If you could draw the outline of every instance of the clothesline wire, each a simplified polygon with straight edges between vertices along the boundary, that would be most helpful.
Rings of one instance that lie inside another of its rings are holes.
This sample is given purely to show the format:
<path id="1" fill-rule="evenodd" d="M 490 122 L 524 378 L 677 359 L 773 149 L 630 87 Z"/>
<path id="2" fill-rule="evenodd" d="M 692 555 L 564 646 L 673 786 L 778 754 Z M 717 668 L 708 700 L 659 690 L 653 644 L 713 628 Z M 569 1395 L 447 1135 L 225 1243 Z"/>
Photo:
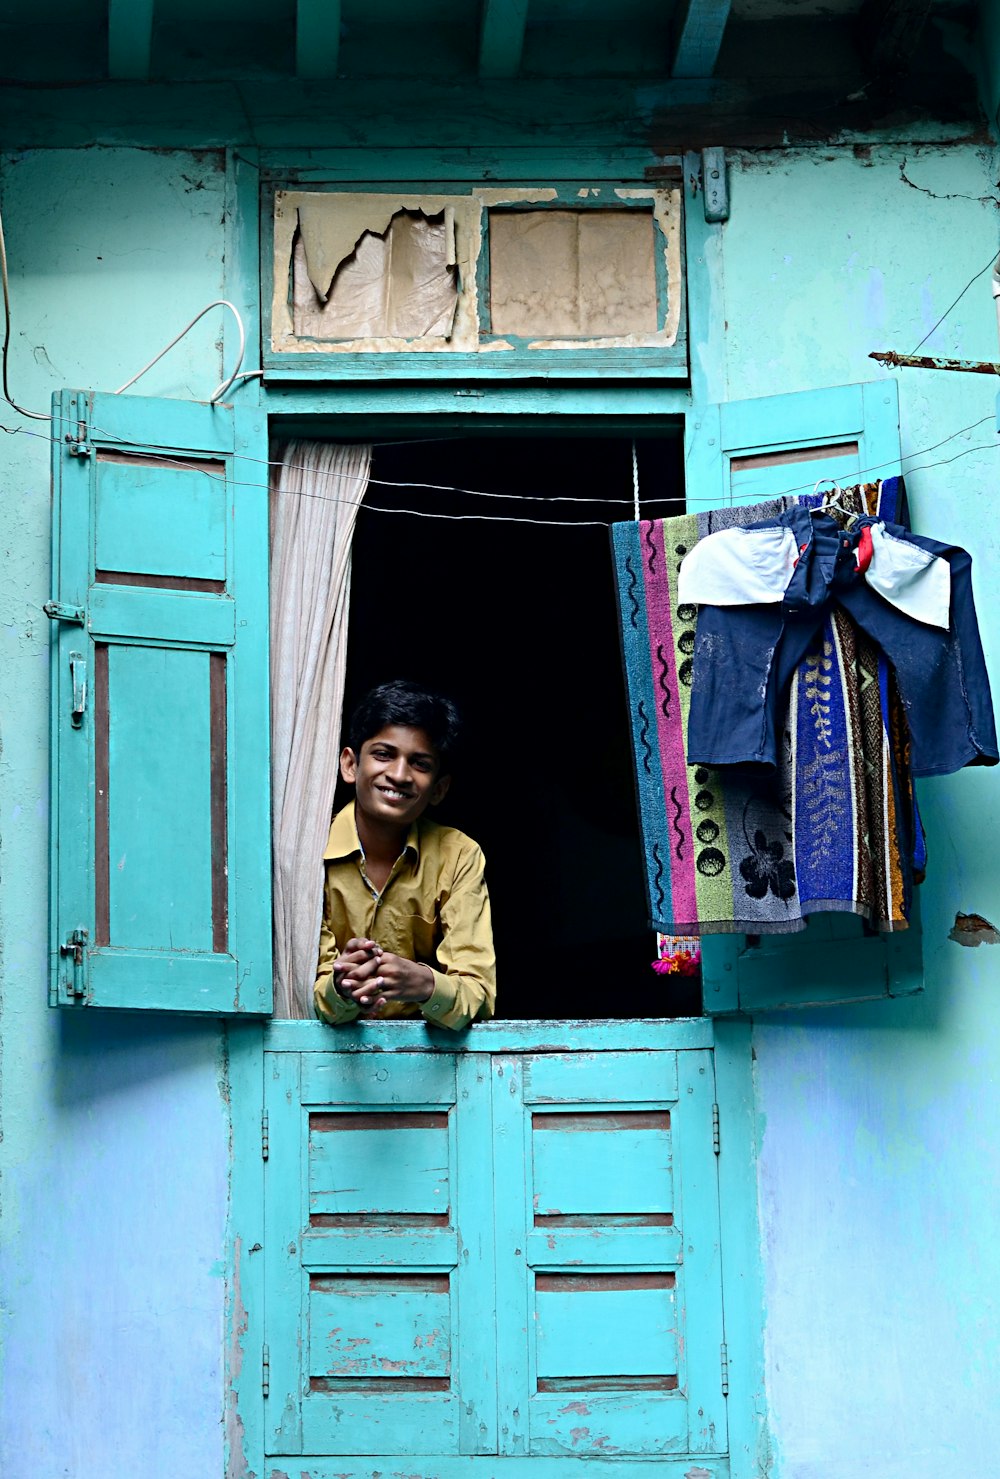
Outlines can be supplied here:
<path id="1" fill-rule="evenodd" d="M 611 526 L 607 520 L 553 520 L 515 515 L 455 514 L 406 508 L 388 508 L 362 502 L 354 505 L 352 500 L 333 497 L 327 494 L 311 493 L 299 490 L 286 490 L 293 496 L 357 506 L 360 511 L 371 513 L 384 513 L 457 522 L 511 522 L 537 526 L 571 528 L 596 527 L 607 529 Z M 998 450 L 1000 443 L 987 443 L 964 449 L 952 457 L 909 470 L 924 471 L 937 466 L 947 465 L 973 452 L 983 450 Z M 251 488 L 266 488 L 265 484 L 232 479 L 232 485 Z M 797 490 L 789 490 L 788 494 L 774 495 L 770 497 L 789 496 Z M 179 464 L 189 468 L 190 464 Z"/>
<path id="2" fill-rule="evenodd" d="M 356 507 L 366 512 L 396 514 L 415 517 L 459 521 L 513 522 L 539 526 L 571 528 L 597 527 L 608 529 L 609 523 L 603 520 L 550 520 L 518 515 L 455 514 L 429 510 L 383 507 L 363 502 Z M 631 503 L 628 499 L 590 499 L 561 495 L 535 495 L 495 493 L 442 485 L 370 479 L 370 485 L 421 489 L 512 500 L 556 502 Z M 908 469 L 911 474 L 946 465 L 978 451 L 996 450 L 1000 443 L 990 442 L 965 448 L 951 457 Z M 903 456 L 901 462 L 910 462 L 993 419 L 988 415 L 951 434 L 937 443 Z M 353 500 L 338 498 L 324 493 L 311 493 L 300 490 L 287 490 L 291 495 L 321 501 L 353 504 Z M 25 429 L 2 426 L 2 430 L 12 434 L 19 433 L 49 442 L 60 440 L 50 435 Z M 164 457 L 161 465 L 189 471 L 194 470 L 190 459 Z M 810 481 L 768 496 L 770 500 L 795 494 L 816 486 Z M 231 478 L 231 486 L 268 490 L 270 484 Z M 318 475 L 342 477 L 347 475 L 333 470 L 322 472 L 292 464 L 286 468 Z M 280 461 L 244 457 L 240 459 L 273 468 L 285 466 Z M 687 498 L 686 504 L 699 503 L 720 506 L 716 498 Z M 122 440 L 106 429 L 94 426 L 92 430 L 117 442 Z M 881 464 L 873 468 L 863 469 L 856 475 L 860 480 L 888 464 Z M 683 501 L 674 495 L 664 495 L 652 502 Z M 225 475 L 205 472 L 206 476 L 219 478 Z"/>
<path id="3" fill-rule="evenodd" d="M 989 259 L 983 268 L 978 271 L 974 275 L 932 327 L 909 353 L 914 356 L 918 351 L 936 331 L 973 285 L 988 271 L 992 268 L 997 258 L 997 252 L 995 247 Z"/>

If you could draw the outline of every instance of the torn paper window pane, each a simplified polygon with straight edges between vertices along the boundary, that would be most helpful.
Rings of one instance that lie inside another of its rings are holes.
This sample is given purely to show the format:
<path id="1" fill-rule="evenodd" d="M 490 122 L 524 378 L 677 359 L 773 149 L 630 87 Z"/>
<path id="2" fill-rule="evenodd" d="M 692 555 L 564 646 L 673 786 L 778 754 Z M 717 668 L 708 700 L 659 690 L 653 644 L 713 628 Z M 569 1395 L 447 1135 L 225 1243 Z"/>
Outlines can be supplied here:
<path id="1" fill-rule="evenodd" d="M 653 213 L 636 210 L 544 210 L 528 211 L 491 210 L 489 214 L 489 247 L 491 326 L 493 334 L 547 339 L 655 334 L 658 328 Z"/>
<path id="2" fill-rule="evenodd" d="M 293 253 L 293 323 L 296 336 L 324 340 L 450 337 L 455 319 L 459 289 L 453 212 L 446 210 L 430 215 L 418 209 L 394 209 L 392 200 L 380 211 L 369 204 L 364 214 L 357 210 L 299 212 L 299 229 Z"/>

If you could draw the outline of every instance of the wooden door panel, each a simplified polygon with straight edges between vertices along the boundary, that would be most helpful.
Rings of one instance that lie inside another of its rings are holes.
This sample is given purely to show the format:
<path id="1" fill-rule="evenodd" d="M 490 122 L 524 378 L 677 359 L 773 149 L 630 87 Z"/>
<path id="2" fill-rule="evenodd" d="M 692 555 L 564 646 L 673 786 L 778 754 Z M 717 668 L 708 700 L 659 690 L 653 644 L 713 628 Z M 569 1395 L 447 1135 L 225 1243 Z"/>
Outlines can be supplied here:
<path id="1" fill-rule="evenodd" d="M 627 1467 L 693 1454 L 712 1477 L 726 1473 L 726 1427 L 720 1364 L 722 1334 L 716 1170 L 712 1143 L 713 1067 L 710 1051 L 580 1054 L 275 1053 L 268 1056 L 269 1154 L 266 1238 L 272 1472 L 359 1476 L 397 1470 L 401 1458 L 420 1476 L 475 1474 L 494 1453 L 497 1471 L 542 1479 L 572 1458 Z"/>
<path id="2" fill-rule="evenodd" d="M 497 1061 L 494 1068 L 494 1121 L 502 1201 L 498 1206 L 500 1396 L 501 1452 L 536 1456 L 613 1454 L 638 1458 L 680 1452 L 725 1452 L 725 1416 L 719 1367 L 722 1330 L 718 1259 L 719 1232 L 712 1133 L 713 1075 L 710 1053 L 555 1054 Z"/>
<path id="3" fill-rule="evenodd" d="M 383 1455 L 476 1453 L 495 1450 L 496 1408 L 492 1327 L 482 1317 L 492 1290 L 492 1182 L 481 1151 L 489 1146 L 488 1070 L 470 1059 L 405 1055 L 275 1054 L 268 1059 L 267 1270 L 266 1320 L 271 1377 L 269 1450 L 273 1453 Z"/>

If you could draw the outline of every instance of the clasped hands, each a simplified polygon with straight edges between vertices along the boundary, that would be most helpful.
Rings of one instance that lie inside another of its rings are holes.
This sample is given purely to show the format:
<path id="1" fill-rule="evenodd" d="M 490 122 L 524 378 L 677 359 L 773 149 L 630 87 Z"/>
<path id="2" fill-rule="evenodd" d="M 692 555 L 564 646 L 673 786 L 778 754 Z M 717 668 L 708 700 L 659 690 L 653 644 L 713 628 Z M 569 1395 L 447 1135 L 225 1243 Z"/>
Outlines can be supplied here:
<path id="1" fill-rule="evenodd" d="M 334 987 L 343 1000 L 354 1002 L 360 1009 L 363 1016 L 372 1016 L 390 1002 L 408 1002 L 423 1003 L 430 999 L 434 989 L 434 977 L 430 966 L 408 960 L 385 950 L 373 939 L 351 938 L 333 964 Z"/>

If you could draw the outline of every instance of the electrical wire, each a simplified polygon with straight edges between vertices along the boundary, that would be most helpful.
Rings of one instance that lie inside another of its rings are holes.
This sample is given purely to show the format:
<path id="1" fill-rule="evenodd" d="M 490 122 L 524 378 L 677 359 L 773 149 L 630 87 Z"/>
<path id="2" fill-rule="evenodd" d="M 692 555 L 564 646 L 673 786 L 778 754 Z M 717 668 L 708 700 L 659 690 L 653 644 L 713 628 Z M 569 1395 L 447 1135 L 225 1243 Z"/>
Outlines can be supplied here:
<path id="1" fill-rule="evenodd" d="M 205 305 L 173 339 L 166 345 L 140 370 L 117 389 L 114 394 L 119 395 L 136 383 L 141 378 L 156 364 L 213 308 L 219 306 L 229 309 L 235 317 L 238 326 L 240 342 L 236 365 L 230 376 L 222 381 L 209 398 L 209 403 L 213 405 L 232 384 L 240 373 L 245 353 L 246 341 L 245 327 L 239 311 L 229 300 L 217 299 Z"/>
<path id="2" fill-rule="evenodd" d="M 569 503 L 634 506 L 634 481 L 632 498 L 600 497 L 547 493 L 539 494 L 498 492 L 425 482 L 373 478 L 368 479 L 368 486 L 428 491 L 479 498 L 554 503 Z M 861 480 L 882 472 L 896 461 L 908 462 L 938 448 L 992 420 L 992 415 L 986 415 L 950 434 L 939 442 L 904 455 L 900 458 L 859 470 L 854 476 Z M 345 478 L 353 475 L 332 469 L 318 471 L 297 463 L 286 464 L 282 459 L 262 459 L 241 454 L 239 460 L 267 468 L 308 473 L 312 476 L 328 478 Z M 666 493 L 643 500 L 656 503 L 679 502 L 719 507 L 717 496 L 695 497 L 672 493 Z M 774 499 L 811 491 L 816 485 L 813 479 L 767 496 Z M 94 426 L 95 431 L 115 441 L 121 440 L 106 429 Z M 261 487 L 265 484 L 247 483 L 243 486 Z M 164 464 L 170 466 L 170 457 L 164 457 Z M 162 448 L 166 453 L 174 449 Z"/>
<path id="3" fill-rule="evenodd" d="M 974 275 L 932 327 L 909 354 L 915 355 L 948 316 L 974 284 L 993 267 L 998 256 L 995 247 L 987 264 Z"/>
<path id="4" fill-rule="evenodd" d="M 609 522 L 601 520 L 556 520 L 504 514 L 457 514 L 425 509 L 389 508 L 324 494 L 297 490 L 289 496 L 353 505 L 363 511 L 460 522 L 481 521 L 525 524 L 546 527 L 576 528 L 591 527 L 610 528 Z M 525 501 L 631 504 L 633 499 L 589 498 L 566 495 L 500 493 L 443 485 L 370 479 L 368 486 L 425 489 L 469 496 Z M 911 463 L 993 419 L 987 415 L 933 444 L 902 456 L 901 463 Z M 950 457 L 908 468 L 907 475 L 950 464 L 972 453 L 999 449 L 1000 442 L 990 442 L 967 447 Z M 203 475 L 230 482 L 231 486 L 268 491 L 270 486 L 264 482 L 226 478 L 224 474 L 207 472 Z M 717 498 L 685 499 L 667 494 L 647 502 L 684 502 L 688 508 L 694 502 L 719 507 Z M 58 438 L 21 428 L 0 426 L 0 430 L 51 442 Z M 161 465 L 187 471 L 193 470 L 191 460 L 163 456 Z M 769 499 L 788 497 L 815 487 L 812 481 L 769 495 Z M 237 460 L 278 468 L 285 466 L 281 461 L 241 457 Z M 860 470 L 855 476 L 861 481 L 882 470 L 885 464 Z M 93 426 L 95 432 L 111 441 L 125 443 L 107 429 Z M 298 464 L 289 464 L 286 470 L 316 473 Z M 349 475 L 332 470 L 315 475 L 331 477 L 344 477 Z"/>
<path id="5" fill-rule="evenodd" d="M 606 530 L 611 526 L 607 520 L 553 520 L 515 515 L 457 514 L 407 508 L 388 508 L 321 493 L 309 493 L 299 489 L 290 492 L 289 496 L 348 505 L 370 513 L 383 513 L 456 522 L 497 522 L 568 528 L 599 527 Z M 953 456 L 908 469 L 910 473 L 927 471 L 935 467 L 948 465 L 974 452 L 1000 449 L 1000 442 L 990 442 L 965 448 Z M 911 462 L 992 418 L 985 417 L 936 444 L 905 455 L 900 462 Z M 261 482 L 226 478 L 224 474 L 205 472 L 205 476 L 213 477 L 232 486 L 269 491 L 269 485 Z M 790 496 L 813 487 L 814 483 L 806 483 L 769 495 L 768 501 Z M 389 483 L 384 480 L 369 479 L 369 486 L 414 487 L 441 486 L 403 483 Z M 519 499 L 544 499 L 546 495 L 488 494 L 483 496 Z M 860 470 L 856 475 L 860 481 L 881 470 L 887 464 Z M 192 471 L 190 460 L 173 463 L 179 470 Z M 696 501 L 718 507 L 718 499 L 685 500 L 687 504 Z M 456 488 L 443 490 L 471 494 L 476 491 Z M 173 460 L 165 456 L 161 464 L 170 468 Z M 344 477 L 349 474 L 332 472 L 326 475 Z M 263 465 L 281 467 L 282 463 L 267 463 Z M 263 459 L 242 459 L 260 463 Z M 315 471 L 298 466 L 299 471 Z M 631 500 L 606 500 L 621 503 Z M 296 465 L 291 465 L 287 470 L 296 470 Z"/>
<path id="6" fill-rule="evenodd" d="M 32 411 L 20 406 L 10 395 L 8 380 L 8 363 L 11 332 L 11 312 L 6 249 L 1 215 L 0 218 L 0 276 L 4 309 L 4 332 L 0 357 L 0 380 L 3 398 L 13 409 L 23 416 L 36 420 L 51 421 L 50 415 Z"/>

